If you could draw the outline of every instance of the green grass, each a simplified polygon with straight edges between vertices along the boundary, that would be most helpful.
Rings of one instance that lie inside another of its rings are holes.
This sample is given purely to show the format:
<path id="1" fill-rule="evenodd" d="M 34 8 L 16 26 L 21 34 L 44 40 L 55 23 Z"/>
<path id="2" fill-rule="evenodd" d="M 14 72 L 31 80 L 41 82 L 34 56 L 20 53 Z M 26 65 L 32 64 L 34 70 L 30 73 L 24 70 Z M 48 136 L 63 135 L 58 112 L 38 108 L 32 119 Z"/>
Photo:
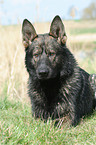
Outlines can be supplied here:
<path id="1" fill-rule="evenodd" d="M 75 29 L 70 29 L 70 33 L 71 35 L 75 35 L 88 34 L 88 33 L 91 34 L 89 33 L 94 34 L 96 33 L 96 28 L 73 28 Z"/>
<path id="2" fill-rule="evenodd" d="M 3 145 L 7 144 L 8 145 L 15 145 L 19 144 L 26 145 L 24 144 L 31 145 L 45 145 L 49 144 L 55 145 L 59 145 L 81 144 L 96 144 L 96 115 L 95 111 L 94 114 L 87 118 L 82 121 L 81 124 L 76 127 L 68 127 L 68 125 L 66 124 L 62 124 L 61 128 L 54 127 L 51 120 L 50 120 L 46 123 L 40 120 L 35 120 L 31 115 L 31 105 L 29 104 L 24 104 L 19 101 L 8 100 L 7 96 L 5 99 L 0 99 L 0 144 Z"/>
<path id="3" fill-rule="evenodd" d="M 85 70 L 90 74 L 96 74 L 96 70 L 94 66 L 94 62 L 96 61 L 94 57 L 92 56 L 93 57 L 90 56 L 88 57 L 87 57 L 81 60 L 83 61 L 80 61 L 80 66 L 83 67 L 84 71 Z"/>

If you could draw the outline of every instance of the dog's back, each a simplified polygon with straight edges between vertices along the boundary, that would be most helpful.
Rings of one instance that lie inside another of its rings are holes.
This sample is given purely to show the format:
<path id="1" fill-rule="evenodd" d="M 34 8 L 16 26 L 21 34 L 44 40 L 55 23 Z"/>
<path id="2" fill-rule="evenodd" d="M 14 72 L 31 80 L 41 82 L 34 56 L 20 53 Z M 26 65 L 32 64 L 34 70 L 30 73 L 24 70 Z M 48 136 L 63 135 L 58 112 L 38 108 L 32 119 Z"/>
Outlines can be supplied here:
<path id="1" fill-rule="evenodd" d="M 93 91 L 94 97 L 94 102 L 93 100 L 94 104 L 94 108 L 96 109 L 96 74 L 91 74 L 89 77 L 89 81 L 91 85 Z"/>

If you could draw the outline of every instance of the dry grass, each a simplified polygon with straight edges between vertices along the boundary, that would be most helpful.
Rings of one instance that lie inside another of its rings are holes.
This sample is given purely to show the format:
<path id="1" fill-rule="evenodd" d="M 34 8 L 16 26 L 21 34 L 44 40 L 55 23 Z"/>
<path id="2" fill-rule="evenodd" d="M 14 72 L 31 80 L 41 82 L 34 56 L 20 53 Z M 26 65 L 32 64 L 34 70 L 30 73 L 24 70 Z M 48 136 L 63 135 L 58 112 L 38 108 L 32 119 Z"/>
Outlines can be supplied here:
<path id="1" fill-rule="evenodd" d="M 21 27 L 19 26 L 10 26 L 6 27 L 1 27 L 0 32 L 0 43 L 1 45 L 0 50 L 1 48 L 0 55 L 0 63 L 1 61 L 0 68 L 0 84 L 1 88 L 0 89 L 0 93 L 2 93 L 2 88 L 3 90 L 6 86 L 6 85 L 8 86 L 6 92 L 7 90 L 7 95 L 10 95 L 10 98 L 17 97 L 22 100 L 22 97 L 25 96 L 25 92 L 27 79 L 27 75 L 25 70 L 24 61 L 24 50 L 22 45 L 21 32 Z"/>
<path id="2" fill-rule="evenodd" d="M 24 49 L 22 43 L 21 26 L 1 26 L 0 29 L 0 73 L 0 91 L 1 97 L 4 96 L 4 91 L 6 91 L 7 95 L 12 99 L 18 99 L 22 101 L 27 100 L 28 100 L 27 93 L 27 81 L 28 75 L 25 68 L 24 62 L 24 58 L 25 54 Z M 85 24 L 87 28 L 91 28 L 89 27 L 95 28 L 96 26 L 95 27 L 96 22 L 93 23 L 91 20 L 89 24 L 87 21 L 80 22 L 66 21 L 65 20 L 65 25 L 68 38 L 67 46 L 71 48 L 72 52 L 74 52 L 76 58 L 83 67 L 84 68 L 88 70 L 90 70 L 89 66 L 90 66 L 88 63 L 90 62 L 91 63 L 91 68 L 94 68 L 93 71 L 96 72 L 96 68 L 93 66 L 96 66 L 96 44 L 92 42 L 96 41 L 96 34 L 89 34 L 80 35 L 80 37 L 78 34 L 78 40 L 76 36 L 75 37 L 71 35 L 70 34 L 70 29 L 81 28 L 85 26 Z M 37 31 L 37 33 L 44 33 L 49 32 L 50 23 L 36 23 L 34 25 Z M 86 50 L 88 54 L 89 58 L 88 60 L 88 58 L 82 61 L 82 59 L 80 59 L 79 53 L 81 50 L 82 47 L 82 50 Z M 95 54 L 93 50 L 93 49 L 95 48 Z M 79 40 L 80 40 L 79 38 L 82 38 L 80 42 Z M 89 55 L 90 55 L 91 52 L 91 58 Z M 88 40 L 91 39 L 91 41 Z M 93 35 L 94 35 L 94 39 L 93 36 Z M 88 47 L 88 52 L 87 50 Z M 91 59 L 92 56 L 92 61 Z"/>

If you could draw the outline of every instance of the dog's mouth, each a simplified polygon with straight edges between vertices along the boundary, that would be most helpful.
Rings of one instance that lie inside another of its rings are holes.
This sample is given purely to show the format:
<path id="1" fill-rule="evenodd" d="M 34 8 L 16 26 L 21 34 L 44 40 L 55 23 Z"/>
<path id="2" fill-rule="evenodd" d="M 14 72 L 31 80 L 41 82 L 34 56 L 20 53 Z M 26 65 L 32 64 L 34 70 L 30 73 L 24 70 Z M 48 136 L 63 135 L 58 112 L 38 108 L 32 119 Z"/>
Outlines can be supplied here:
<path id="1" fill-rule="evenodd" d="M 44 73 L 40 74 L 37 75 L 38 79 L 43 80 L 47 80 L 49 78 L 48 74 Z"/>
<path id="2" fill-rule="evenodd" d="M 53 79 L 58 75 L 56 73 L 52 73 L 52 71 L 48 69 L 48 70 L 37 71 L 36 74 L 37 72 L 37 76 L 39 80 L 43 81 L 46 80 L 44 81 L 48 80 Z"/>

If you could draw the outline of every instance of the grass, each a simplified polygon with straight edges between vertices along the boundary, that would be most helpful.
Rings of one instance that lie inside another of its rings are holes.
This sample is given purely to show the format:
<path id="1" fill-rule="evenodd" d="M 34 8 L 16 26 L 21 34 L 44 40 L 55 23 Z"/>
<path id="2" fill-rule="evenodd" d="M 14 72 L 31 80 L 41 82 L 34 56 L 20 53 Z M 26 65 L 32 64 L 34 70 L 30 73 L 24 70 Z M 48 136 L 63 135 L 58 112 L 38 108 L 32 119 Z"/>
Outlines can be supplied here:
<path id="1" fill-rule="evenodd" d="M 93 115 L 89 118 L 81 125 L 76 127 L 77 128 L 67 128 L 67 126 L 58 129 L 52 125 L 51 121 L 49 121 L 46 123 L 44 123 L 39 120 L 34 120 L 31 116 L 31 110 L 29 106 L 28 105 L 24 105 L 19 102 L 11 102 L 6 99 L 2 101 L 3 105 L 1 107 L 0 116 L 1 130 L 1 144 L 35 144 L 33 145 L 40 144 L 63 144 L 85 144 L 89 143 L 90 144 L 95 144 L 96 138 L 96 128 L 94 128 L 94 127 L 96 123 L 96 114 Z"/>
<path id="2" fill-rule="evenodd" d="M 19 144 L 26 145 L 43 145 L 50 144 L 55 145 L 59 144 L 62 145 L 73 144 L 71 145 L 78 144 L 85 144 L 87 145 L 96 144 L 96 111 L 89 117 L 82 119 L 81 124 L 76 127 L 69 127 L 68 123 L 64 123 L 61 127 L 54 127 L 54 123 L 50 120 L 46 123 L 40 120 L 36 120 L 32 118 L 31 111 L 31 106 L 30 101 L 27 94 L 27 83 L 28 75 L 25 68 L 24 61 L 25 54 L 24 49 L 22 44 L 21 27 L 20 25 L 16 26 L 1 26 L 0 29 L 0 144 L 3 145 L 7 144 L 8 145 L 15 145 Z M 74 54 L 80 66 L 90 73 L 96 73 L 96 59 L 96 39 L 92 38 L 95 33 L 90 33 L 91 41 L 89 41 L 90 38 L 86 39 L 88 34 L 85 32 L 87 30 L 90 31 L 95 28 L 96 21 L 82 21 L 78 22 L 70 21 L 65 21 L 65 26 L 68 38 L 67 44 L 69 48 Z M 38 33 L 42 33 L 49 32 L 49 23 L 45 24 L 43 23 L 34 24 L 36 29 Z M 74 36 L 75 30 L 82 29 L 82 34 L 78 34 L 78 39 Z M 82 36 L 83 38 L 79 43 L 79 40 Z M 86 24 L 86 29 L 85 31 L 85 23 Z M 73 31 L 73 34 L 70 32 Z"/>
<path id="3" fill-rule="evenodd" d="M 63 124 L 61 127 L 62 128 L 55 127 L 52 125 L 52 121 L 50 120 L 46 123 L 43 122 L 39 120 L 34 120 L 31 115 L 31 109 L 29 104 L 22 104 L 21 102 L 17 101 L 10 101 L 6 98 L 1 100 L 0 101 L 0 142 L 1 140 L 0 144 L 4 145 L 6 144 L 11 145 L 24 144 L 42 145 L 51 144 L 53 145 L 62 144 L 93 144 L 95 145 L 96 137 L 96 127 L 95 129 L 96 123 L 96 115 L 95 111 L 94 114 L 84 120 L 82 120 L 81 124 L 74 128 L 75 127 L 68 127 L 66 123 L 65 127 Z"/>

